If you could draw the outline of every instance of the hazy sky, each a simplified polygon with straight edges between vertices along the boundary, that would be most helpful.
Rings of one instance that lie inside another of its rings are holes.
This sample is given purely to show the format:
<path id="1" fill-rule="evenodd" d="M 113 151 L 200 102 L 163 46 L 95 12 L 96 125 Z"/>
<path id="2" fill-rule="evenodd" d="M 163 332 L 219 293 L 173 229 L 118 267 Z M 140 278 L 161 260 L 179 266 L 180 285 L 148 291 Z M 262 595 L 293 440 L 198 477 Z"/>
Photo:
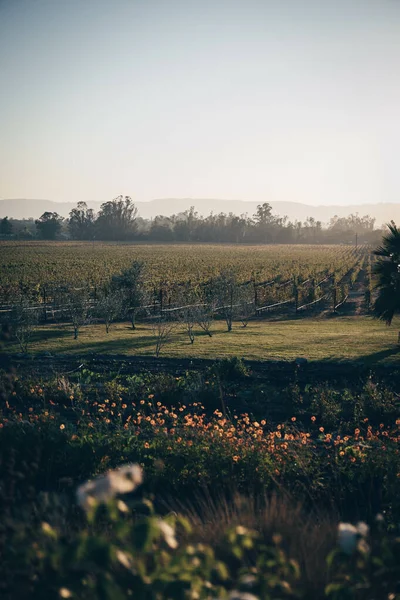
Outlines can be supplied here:
<path id="1" fill-rule="evenodd" d="M 90 200 L 107 201 L 122 193 L 141 201 L 164 197 L 230 198 L 263 201 L 289 200 L 316 204 L 400 201 L 400 0 L 0 0 L 0 198 L 42 198 L 67 201 Z"/>

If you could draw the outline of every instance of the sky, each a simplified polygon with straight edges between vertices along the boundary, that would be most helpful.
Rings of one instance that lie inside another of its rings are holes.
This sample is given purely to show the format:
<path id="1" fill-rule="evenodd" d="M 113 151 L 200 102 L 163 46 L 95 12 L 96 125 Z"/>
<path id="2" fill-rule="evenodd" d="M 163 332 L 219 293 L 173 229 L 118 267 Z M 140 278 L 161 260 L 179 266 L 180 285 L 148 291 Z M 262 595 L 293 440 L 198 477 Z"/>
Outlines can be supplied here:
<path id="1" fill-rule="evenodd" d="M 60 201 L 107 201 L 123 193 L 138 201 L 172 197 L 238 199 L 262 202 L 293 201 L 317 205 L 400 202 L 400 0 L 124 0 L 0 0 L 0 198 L 33 198 Z"/>

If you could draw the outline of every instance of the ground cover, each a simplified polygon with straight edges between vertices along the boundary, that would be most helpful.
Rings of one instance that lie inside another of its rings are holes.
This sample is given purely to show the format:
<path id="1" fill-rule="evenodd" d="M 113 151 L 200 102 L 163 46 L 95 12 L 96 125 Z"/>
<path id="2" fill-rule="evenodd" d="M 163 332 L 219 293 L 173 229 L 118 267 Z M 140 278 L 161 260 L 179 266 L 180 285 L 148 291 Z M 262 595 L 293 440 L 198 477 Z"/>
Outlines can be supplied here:
<path id="1" fill-rule="evenodd" d="M 130 594 L 140 598 L 241 598 L 235 590 L 250 593 L 256 598 L 352 598 L 361 600 L 394 598 L 399 575 L 397 531 L 400 491 L 399 435 L 400 421 L 396 416 L 396 393 L 369 380 L 357 391 L 324 388 L 297 390 L 297 401 L 283 421 L 275 422 L 266 417 L 212 407 L 207 401 L 219 398 L 221 387 L 228 393 L 239 393 L 248 378 L 238 362 L 234 362 L 217 371 L 211 371 L 201 385 L 196 375 L 159 380 L 134 377 L 128 387 L 111 380 L 103 387 L 70 382 L 65 376 L 46 381 L 31 381 L 22 374 L 2 374 L 0 389 L 3 400 L 0 418 L 0 507 L 2 515 L 0 526 L 0 590 L 3 598 L 78 598 L 88 600 L 123 598 Z M 339 519 L 365 519 L 368 524 L 338 528 Z M 123 463 L 137 463 L 137 469 L 108 472 Z M 76 496 L 75 491 L 88 477 L 93 480 Z M 144 469 L 143 485 L 136 489 L 141 480 L 138 469 Z M 91 478 L 109 472 L 102 480 Z M 261 391 L 254 388 L 253 402 Z M 135 478 L 126 481 L 128 471 Z M 121 492 L 133 492 L 122 498 Z"/>

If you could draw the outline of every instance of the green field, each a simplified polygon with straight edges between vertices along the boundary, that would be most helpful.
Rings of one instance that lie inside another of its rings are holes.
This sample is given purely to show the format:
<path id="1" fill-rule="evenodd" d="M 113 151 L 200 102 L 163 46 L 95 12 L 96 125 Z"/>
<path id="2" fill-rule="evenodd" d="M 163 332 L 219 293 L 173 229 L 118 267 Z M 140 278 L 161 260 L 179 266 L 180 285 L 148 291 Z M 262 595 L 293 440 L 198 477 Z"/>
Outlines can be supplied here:
<path id="1" fill-rule="evenodd" d="M 232 356 L 238 356 L 254 360 L 292 360 L 298 357 L 304 357 L 311 361 L 330 360 L 361 360 L 366 363 L 373 364 L 400 361 L 400 348 L 397 344 L 397 322 L 390 328 L 370 317 L 359 316 L 343 317 L 310 318 L 263 321 L 251 321 L 245 329 L 239 323 L 235 324 L 232 332 L 227 332 L 223 321 L 215 321 L 212 328 L 212 338 L 197 330 L 193 346 L 182 328 L 177 328 L 161 352 L 162 356 L 181 357 L 214 358 Z M 104 325 L 92 324 L 81 329 L 78 340 L 74 340 L 72 326 L 65 324 L 58 324 L 38 327 L 34 334 L 29 350 L 33 353 L 43 352 L 76 354 L 89 353 L 143 355 L 154 355 L 155 341 L 151 325 L 140 323 L 134 332 L 127 323 L 117 323 L 112 325 L 109 334 L 106 334 Z M 5 350 L 9 352 L 19 352 L 17 345 L 9 345 Z"/>

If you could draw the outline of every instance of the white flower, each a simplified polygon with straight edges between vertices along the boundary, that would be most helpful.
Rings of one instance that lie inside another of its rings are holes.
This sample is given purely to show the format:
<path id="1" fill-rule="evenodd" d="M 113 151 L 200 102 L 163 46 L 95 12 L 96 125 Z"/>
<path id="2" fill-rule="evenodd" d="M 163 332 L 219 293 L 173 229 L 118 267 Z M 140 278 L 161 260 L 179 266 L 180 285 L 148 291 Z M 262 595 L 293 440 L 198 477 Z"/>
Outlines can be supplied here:
<path id="1" fill-rule="evenodd" d="M 259 600 L 259 598 L 251 593 L 238 591 L 234 590 L 235 591 L 232 591 L 228 597 L 229 600 Z"/>
<path id="2" fill-rule="evenodd" d="M 356 527 L 349 523 L 344 523 L 340 522 L 338 528 L 338 541 L 339 545 L 344 552 L 348 554 L 352 554 L 356 547 L 359 533 Z"/>
<path id="3" fill-rule="evenodd" d="M 160 519 L 158 522 L 158 526 L 163 536 L 165 541 L 170 548 L 175 549 L 178 547 L 178 543 L 175 536 L 175 531 L 173 527 L 164 521 Z"/>
<path id="4" fill-rule="evenodd" d="M 364 522 L 359 521 L 357 525 L 357 530 L 359 534 L 363 537 L 367 537 L 369 532 L 369 526 Z"/>
<path id="5" fill-rule="evenodd" d="M 132 560 L 130 556 L 126 553 L 120 550 L 117 550 L 116 555 L 117 560 L 122 564 L 125 568 L 130 569 L 132 565 Z"/>
<path id="6" fill-rule="evenodd" d="M 133 464 L 134 465 L 125 465 L 87 482 L 78 487 L 76 494 L 79 505 L 86 510 L 98 503 L 106 503 L 113 499 L 116 495 L 131 492 L 142 483 L 143 475 L 141 467 Z"/>

